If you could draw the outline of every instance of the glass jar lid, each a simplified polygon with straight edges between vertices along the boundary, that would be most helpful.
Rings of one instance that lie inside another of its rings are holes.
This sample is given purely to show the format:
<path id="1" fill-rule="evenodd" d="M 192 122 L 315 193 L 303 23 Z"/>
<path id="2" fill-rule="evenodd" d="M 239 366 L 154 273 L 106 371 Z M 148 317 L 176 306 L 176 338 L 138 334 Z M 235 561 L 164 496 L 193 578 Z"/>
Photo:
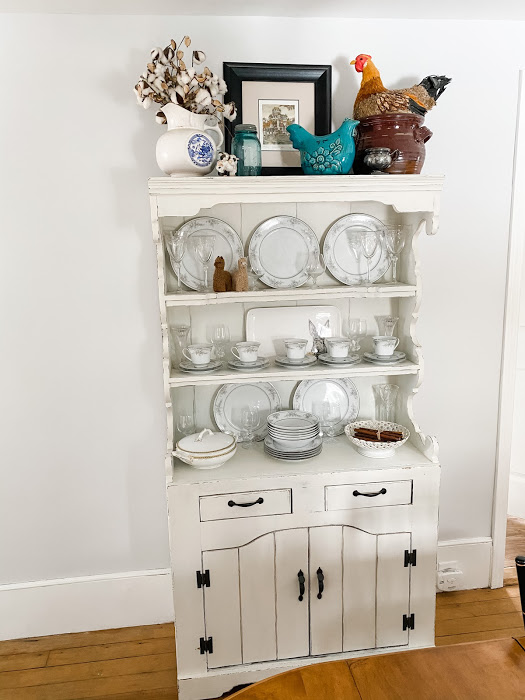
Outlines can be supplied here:
<path id="1" fill-rule="evenodd" d="M 253 124 L 239 124 L 235 126 L 235 132 L 249 132 L 256 133 L 257 131 L 256 126 Z"/>
<path id="2" fill-rule="evenodd" d="M 224 433 L 211 431 L 207 428 L 198 433 L 192 434 L 181 439 L 177 444 L 178 448 L 189 454 L 199 456 L 209 456 L 213 454 L 218 454 L 230 449 L 234 446 L 236 441 L 234 436 Z"/>

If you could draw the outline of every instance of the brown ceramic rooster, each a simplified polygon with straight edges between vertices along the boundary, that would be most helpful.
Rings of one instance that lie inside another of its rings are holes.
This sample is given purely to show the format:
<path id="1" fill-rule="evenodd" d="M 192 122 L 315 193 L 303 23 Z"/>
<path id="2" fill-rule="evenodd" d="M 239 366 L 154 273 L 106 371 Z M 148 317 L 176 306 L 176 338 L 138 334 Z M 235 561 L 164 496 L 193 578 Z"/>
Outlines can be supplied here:
<path id="1" fill-rule="evenodd" d="M 361 120 L 368 117 L 389 113 L 411 113 L 422 116 L 435 105 L 438 99 L 451 79 L 445 76 L 429 76 L 423 79 L 420 84 L 406 89 L 390 90 L 384 87 L 379 71 L 373 63 L 370 55 L 360 54 L 351 63 L 357 71 L 362 73 L 362 81 L 354 106 L 354 119 Z"/>

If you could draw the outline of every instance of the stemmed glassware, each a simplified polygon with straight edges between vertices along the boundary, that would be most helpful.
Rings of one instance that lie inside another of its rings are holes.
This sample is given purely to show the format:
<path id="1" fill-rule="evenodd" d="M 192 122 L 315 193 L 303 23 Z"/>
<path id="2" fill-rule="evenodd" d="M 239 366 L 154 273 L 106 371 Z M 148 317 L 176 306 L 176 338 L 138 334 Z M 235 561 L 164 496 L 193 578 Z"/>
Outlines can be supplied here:
<path id="1" fill-rule="evenodd" d="M 325 272 L 326 268 L 326 264 L 323 255 L 320 253 L 314 253 L 309 256 L 306 267 L 306 271 L 312 280 L 312 288 L 318 288 L 317 279 Z"/>
<path id="2" fill-rule="evenodd" d="M 383 230 L 383 233 L 386 247 L 390 257 L 392 268 L 392 282 L 397 284 L 397 264 L 400 254 L 404 247 L 408 231 L 408 227 L 404 225 L 386 225 Z"/>
<path id="3" fill-rule="evenodd" d="M 189 414 L 179 414 L 177 417 L 177 429 L 181 434 L 185 436 L 193 434 L 195 431 L 195 424 L 193 415 Z"/>
<path id="4" fill-rule="evenodd" d="M 241 416 L 242 438 L 242 447 L 246 449 L 254 442 L 255 438 L 254 433 L 261 423 L 261 418 L 258 406 L 253 406 L 247 405 L 242 408 Z"/>
<path id="5" fill-rule="evenodd" d="M 181 263 L 186 251 L 186 237 L 180 231 L 174 230 L 167 230 L 164 234 L 166 247 L 170 258 L 171 264 L 177 277 L 177 287 L 174 293 L 178 293 L 182 292 L 180 278 L 180 269 Z"/>
<path id="6" fill-rule="evenodd" d="M 367 283 L 371 284 L 370 271 L 370 263 L 380 243 L 379 235 L 377 231 L 371 230 L 363 230 L 360 234 L 361 249 L 367 261 Z"/>
<path id="7" fill-rule="evenodd" d="M 321 430 L 321 435 L 324 441 L 331 442 L 335 436 L 335 425 L 341 421 L 341 408 L 339 402 L 327 399 L 313 402 L 312 411 L 319 419 Z"/>
<path id="8" fill-rule="evenodd" d="M 179 361 L 185 358 L 183 356 L 183 351 L 188 345 L 188 339 L 191 328 L 189 325 L 182 324 L 171 327 L 172 337 L 174 341 L 177 352 L 179 356 Z"/>
<path id="9" fill-rule="evenodd" d="M 248 257 L 248 262 L 247 273 L 248 277 L 249 291 L 257 291 L 257 282 L 262 275 L 263 274 L 262 270 L 258 269 Z"/>
<path id="10" fill-rule="evenodd" d="M 224 324 L 216 324 L 211 330 L 209 334 L 209 339 L 212 343 L 214 347 L 217 359 L 222 360 L 225 356 L 225 348 L 230 340 L 230 331 L 228 326 Z"/>
<path id="11" fill-rule="evenodd" d="M 367 333 L 367 324 L 366 319 L 358 318 L 348 318 L 348 335 L 352 343 L 351 348 L 351 352 L 358 352 L 360 349 L 360 343 Z"/>
<path id="12" fill-rule="evenodd" d="M 200 291 L 209 291 L 208 274 L 209 263 L 213 254 L 215 239 L 215 235 L 204 234 L 200 235 L 193 235 L 190 239 L 194 254 L 198 261 L 200 261 L 203 267 L 203 271 L 204 281 Z"/>

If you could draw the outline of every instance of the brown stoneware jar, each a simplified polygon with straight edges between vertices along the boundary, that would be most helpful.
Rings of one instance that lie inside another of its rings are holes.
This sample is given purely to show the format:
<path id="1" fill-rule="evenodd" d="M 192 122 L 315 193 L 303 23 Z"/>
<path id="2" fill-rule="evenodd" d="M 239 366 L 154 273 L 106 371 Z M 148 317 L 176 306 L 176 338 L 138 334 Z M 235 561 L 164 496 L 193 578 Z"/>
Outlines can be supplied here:
<path id="1" fill-rule="evenodd" d="M 423 126 L 424 118 L 413 114 L 386 114 L 362 119 L 356 129 L 356 154 L 353 168 L 354 174 L 370 174 L 370 169 L 364 163 L 365 151 L 369 148 L 378 147 L 389 148 L 392 153 L 393 162 L 384 172 L 390 174 L 420 174 L 425 158 L 425 143 L 431 138 L 432 133 L 427 127 Z"/>

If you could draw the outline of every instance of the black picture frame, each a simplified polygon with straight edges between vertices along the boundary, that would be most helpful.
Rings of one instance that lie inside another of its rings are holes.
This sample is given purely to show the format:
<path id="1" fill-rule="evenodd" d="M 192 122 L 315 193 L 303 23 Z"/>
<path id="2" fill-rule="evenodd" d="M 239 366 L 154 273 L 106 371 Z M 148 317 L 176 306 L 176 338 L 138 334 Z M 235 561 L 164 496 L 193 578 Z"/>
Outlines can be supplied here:
<path id="1" fill-rule="evenodd" d="M 223 76 L 228 88 L 224 102 L 235 102 L 237 109 L 237 118 L 232 122 L 228 122 L 225 129 L 225 151 L 231 152 L 232 135 L 236 124 L 242 123 L 242 85 L 243 81 L 264 82 L 295 82 L 314 83 L 314 109 L 315 135 L 321 136 L 331 133 L 332 127 L 332 65 L 304 65 L 232 62 L 223 62 Z M 300 167 L 273 167 L 262 167 L 262 175 L 298 175 L 304 173 Z"/>

